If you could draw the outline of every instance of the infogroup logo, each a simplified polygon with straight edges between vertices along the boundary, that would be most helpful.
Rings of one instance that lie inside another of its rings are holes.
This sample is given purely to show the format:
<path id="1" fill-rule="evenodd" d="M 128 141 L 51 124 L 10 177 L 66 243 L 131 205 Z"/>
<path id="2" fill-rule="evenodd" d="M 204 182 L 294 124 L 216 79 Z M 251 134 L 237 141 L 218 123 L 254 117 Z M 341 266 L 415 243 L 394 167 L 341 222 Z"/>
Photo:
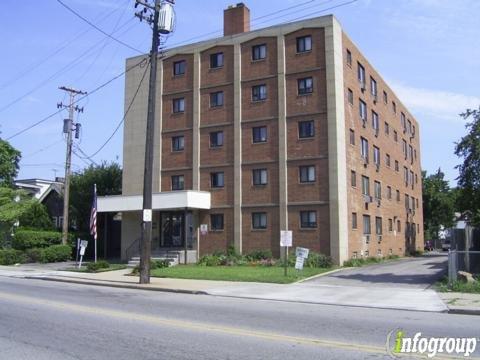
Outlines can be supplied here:
<path id="1" fill-rule="evenodd" d="M 398 357 L 402 354 L 426 354 L 428 358 L 432 358 L 439 354 L 460 355 L 464 357 L 468 357 L 475 352 L 479 339 L 475 338 L 435 337 L 424 337 L 421 332 L 415 333 L 413 337 L 407 337 L 405 332 L 401 329 L 393 330 L 388 333 L 386 345 L 388 354 L 394 358 Z"/>

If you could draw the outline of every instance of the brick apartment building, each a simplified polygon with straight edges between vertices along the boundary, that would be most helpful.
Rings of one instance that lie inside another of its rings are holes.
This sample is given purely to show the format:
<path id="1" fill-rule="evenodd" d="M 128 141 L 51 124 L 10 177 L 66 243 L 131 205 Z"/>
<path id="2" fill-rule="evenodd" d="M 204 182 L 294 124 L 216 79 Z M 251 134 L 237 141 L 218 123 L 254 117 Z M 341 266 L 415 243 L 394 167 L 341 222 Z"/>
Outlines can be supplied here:
<path id="1" fill-rule="evenodd" d="M 331 256 L 338 264 L 352 257 L 400 254 L 423 248 L 423 232 L 419 126 L 415 119 L 348 37 L 333 16 L 326 16 L 250 31 L 250 12 L 243 3 L 224 10 L 224 37 L 169 49 L 158 66 L 155 128 L 153 249 L 189 249 L 189 259 L 234 245 L 238 252 L 247 253 L 255 249 L 270 249 L 279 256 L 279 231 L 285 229 L 293 230 L 293 246 L 302 246 Z M 145 82 L 134 100 L 124 124 L 124 167 L 122 196 L 99 199 L 99 212 L 122 212 L 122 257 L 127 258 L 137 251 L 140 234 L 147 97 L 148 86 Z M 125 109 L 131 104 L 144 71 L 140 66 L 126 72 Z M 134 67 L 143 57 L 127 59 L 126 68 Z M 200 235 L 199 224 L 208 224 L 208 234 Z"/>

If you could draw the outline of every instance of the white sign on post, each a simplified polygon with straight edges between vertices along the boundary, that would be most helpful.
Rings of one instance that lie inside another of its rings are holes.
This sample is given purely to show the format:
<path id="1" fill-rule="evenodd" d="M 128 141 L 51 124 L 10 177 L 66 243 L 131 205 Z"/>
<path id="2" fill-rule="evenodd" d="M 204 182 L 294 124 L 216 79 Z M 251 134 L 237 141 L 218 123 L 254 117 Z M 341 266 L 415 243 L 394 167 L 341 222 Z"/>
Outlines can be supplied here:
<path id="1" fill-rule="evenodd" d="M 285 247 L 291 247 L 292 245 L 292 231 L 284 230 L 283 229 L 280 233 L 280 246 Z"/>
<path id="2" fill-rule="evenodd" d="M 309 249 L 307 248 L 297 247 L 296 250 L 296 258 L 295 269 L 300 270 L 304 269 L 303 268 L 304 262 L 307 257 L 308 259 Z"/>
<path id="3" fill-rule="evenodd" d="M 200 227 L 200 231 L 201 235 L 205 236 L 206 234 L 207 236 L 208 230 L 208 224 L 201 224 Z"/>
<path id="4" fill-rule="evenodd" d="M 300 257 L 297 257 L 296 260 L 295 265 L 295 269 L 298 270 L 302 270 L 303 268 L 304 262 L 304 258 Z"/>
<path id="5" fill-rule="evenodd" d="M 86 240 L 80 240 L 80 261 L 78 267 L 79 268 L 81 268 L 83 257 L 85 253 L 88 243 L 88 241 Z"/>

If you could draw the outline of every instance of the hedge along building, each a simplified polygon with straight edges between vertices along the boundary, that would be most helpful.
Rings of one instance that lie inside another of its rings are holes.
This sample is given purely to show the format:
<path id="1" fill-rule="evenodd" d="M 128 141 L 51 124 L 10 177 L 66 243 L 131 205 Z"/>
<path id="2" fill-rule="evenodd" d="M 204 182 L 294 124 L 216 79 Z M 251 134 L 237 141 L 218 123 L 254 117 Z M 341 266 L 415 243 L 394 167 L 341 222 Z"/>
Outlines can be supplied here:
<path id="1" fill-rule="evenodd" d="M 279 230 L 292 229 L 294 246 L 303 246 L 331 256 L 338 264 L 351 257 L 396 254 L 423 248 L 419 134 L 417 122 L 343 31 L 337 20 L 331 15 L 250 31 L 250 11 L 241 3 L 224 10 L 224 37 L 218 38 L 167 50 L 158 65 L 157 102 L 155 121 L 154 196 L 153 249 L 190 249 L 191 258 L 233 245 L 238 252 L 247 253 L 255 249 L 268 249 L 279 256 Z M 123 196 L 99 199 L 99 211 L 122 212 L 122 257 L 127 258 L 137 249 L 140 235 L 142 182 L 146 121 L 147 87 L 143 84 L 124 123 L 124 147 Z M 125 107 L 130 105 L 144 70 L 138 67 L 126 73 Z M 209 234 L 200 236 L 199 224 L 208 224 Z M 127 59 L 127 68 L 139 63 L 141 57 Z"/>

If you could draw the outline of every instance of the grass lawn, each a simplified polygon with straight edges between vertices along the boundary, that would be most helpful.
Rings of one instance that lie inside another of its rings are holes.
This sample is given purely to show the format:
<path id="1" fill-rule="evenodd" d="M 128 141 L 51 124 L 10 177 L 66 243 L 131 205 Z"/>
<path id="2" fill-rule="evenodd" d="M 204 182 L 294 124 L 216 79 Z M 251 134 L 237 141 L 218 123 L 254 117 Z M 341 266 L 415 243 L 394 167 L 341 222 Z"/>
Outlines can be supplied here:
<path id="1" fill-rule="evenodd" d="M 77 272 L 86 273 L 97 273 L 111 271 L 126 269 L 127 268 L 126 264 L 110 264 L 109 268 L 105 268 L 97 270 L 98 271 L 89 271 L 86 266 L 81 265 L 83 266 L 80 269 L 77 267 L 65 269 L 63 271 Z"/>
<path id="2" fill-rule="evenodd" d="M 246 265 L 242 266 L 209 266 L 187 265 L 180 265 L 172 267 L 152 270 L 151 276 L 158 277 L 188 279 L 216 280 L 225 281 L 260 282 L 271 283 L 291 283 L 305 278 L 332 270 L 333 268 L 305 268 L 299 272 L 293 268 L 288 268 L 288 275 L 284 277 L 284 268 L 276 266 L 250 266 Z"/>
<path id="3" fill-rule="evenodd" d="M 478 280 L 474 283 L 467 283 L 460 281 L 454 281 L 451 287 L 448 286 L 448 280 L 449 279 L 445 278 L 435 284 L 437 291 L 442 292 L 450 292 L 469 293 L 473 293 L 480 294 L 480 281 Z"/>

